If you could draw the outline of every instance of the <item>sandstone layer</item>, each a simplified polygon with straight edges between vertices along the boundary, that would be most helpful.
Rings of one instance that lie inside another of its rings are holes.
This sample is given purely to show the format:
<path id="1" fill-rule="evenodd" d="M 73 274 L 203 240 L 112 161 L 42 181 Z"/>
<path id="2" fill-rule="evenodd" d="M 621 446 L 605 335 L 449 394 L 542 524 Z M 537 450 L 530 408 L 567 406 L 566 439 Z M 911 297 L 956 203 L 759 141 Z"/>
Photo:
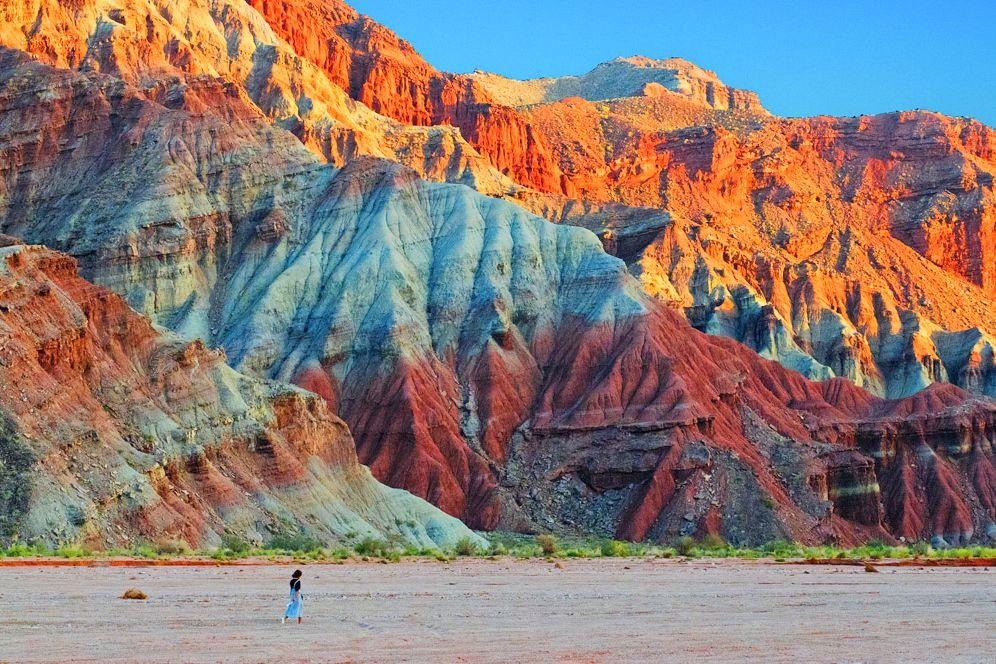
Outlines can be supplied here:
<path id="1" fill-rule="evenodd" d="M 360 14 L 339 0 L 297 0 L 290 2 L 267 0 L 249 0 L 276 32 L 304 59 L 326 72 L 330 80 L 356 99 L 379 113 L 411 125 L 428 126 L 452 126 L 500 171 L 517 182 L 546 191 L 562 193 L 571 191 L 552 155 L 535 130 L 515 109 L 499 102 L 472 76 L 439 72 L 424 60 L 411 45 L 383 26 Z"/>
<path id="2" fill-rule="evenodd" d="M 577 188 L 595 201 L 605 198 L 668 212 L 655 238 L 617 247 L 644 234 L 643 226 L 615 223 L 600 230 L 610 249 L 627 259 L 649 292 L 684 309 L 691 323 L 702 330 L 733 337 L 815 379 L 841 375 L 879 394 L 894 397 L 909 395 L 933 382 L 951 382 L 981 394 L 996 394 L 994 354 L 996 302 L 992 273 L 996 243 L 995 132 L 979 123 L 920 112 L 850 119 L 759 120 L 718 113 L 715 118 L 681 115 L 671 126 L 634 99 L 612 102 L 607 120 L 588 102 L 576 100 L 534 110 L 538 123 L 563 146 L 564 171 L 585 175 L 586 185 L 576 178 Z M 585 125 L 586 149 L 566 148 L 571 126 Z M 523 204 L 556 217 L 557 203 L 534 197 Z M 705 125 L 679 126 L 690 119 Z"/>
<path id="3" fill-rule="evenodd" d="M 0 389 L 0 453 L 1 538 L 57 545 L 69 541 L 105 547 L 182 541 L 194 546 L 216 545 L 224 532 L 261 545 L 279 535 L 304 536 L 331 543 L 364 536 L 389 537 L 423 546 L 445 546 L 471 534 L 462 524 L 406 492 L 382 486 L 358 463 L 348 429 L 319 398 L 291 386 L 252 379 L 229 368 L 222 352 L 159 330 L 129 309 L 119 296 L 78 278 L 73 259 L 39 247 L 12 245 L 0 248 Z"/>

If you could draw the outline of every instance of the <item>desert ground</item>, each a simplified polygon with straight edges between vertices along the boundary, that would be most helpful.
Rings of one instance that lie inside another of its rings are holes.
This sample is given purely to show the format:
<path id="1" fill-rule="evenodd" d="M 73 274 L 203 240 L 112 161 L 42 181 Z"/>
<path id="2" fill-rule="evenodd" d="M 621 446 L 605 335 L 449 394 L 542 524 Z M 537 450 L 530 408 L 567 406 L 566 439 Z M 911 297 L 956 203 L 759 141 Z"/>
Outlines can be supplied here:
<path id="1" fill-rule="evenodd" d="M 305 620 L 302 625 L 280 623 L 291 565 L 96 567 L 0 567 L 0 661 L 21 662 L 620 662 L 679 661 L 854 662 L 996 662 L 996 585 L 992 568 L 880 568 L 880 573 L 866 573 L 863 567 L 790 565 L 756 561 L 611 559 L 546 561 L 459 559 L 450 563 L 416 559 L 392 564 L 362 563 L 298 565 L 304 570 Z M 118 598 L 130 586 L 148 593 L 146 602 Z"/>

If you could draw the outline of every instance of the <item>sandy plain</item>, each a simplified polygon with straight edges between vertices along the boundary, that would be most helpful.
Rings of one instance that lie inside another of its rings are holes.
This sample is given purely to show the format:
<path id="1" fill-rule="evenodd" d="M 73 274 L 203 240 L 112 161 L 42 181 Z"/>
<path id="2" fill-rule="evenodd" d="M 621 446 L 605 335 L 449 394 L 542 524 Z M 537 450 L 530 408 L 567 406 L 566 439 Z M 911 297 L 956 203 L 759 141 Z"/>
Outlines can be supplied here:
<path id="1" fill-rule="evenodd" d="M 291 565 L 96 567 L 40 566 L 0 567 L 0 662 L 732 662 L 996 662 L 996 579 L 992 568 L 882 568 L 875 575 L 855 566 L 801 566 L 759 561 L 606 559 L 546 561 L 460 559 L 449 563 L 416 559 L 395 563 L 304 564 L 305 619 L 303 624 L 280 624 Z M 118 598 L 130 586 L 148 593 L 147 601 L 129 601 Z"/>

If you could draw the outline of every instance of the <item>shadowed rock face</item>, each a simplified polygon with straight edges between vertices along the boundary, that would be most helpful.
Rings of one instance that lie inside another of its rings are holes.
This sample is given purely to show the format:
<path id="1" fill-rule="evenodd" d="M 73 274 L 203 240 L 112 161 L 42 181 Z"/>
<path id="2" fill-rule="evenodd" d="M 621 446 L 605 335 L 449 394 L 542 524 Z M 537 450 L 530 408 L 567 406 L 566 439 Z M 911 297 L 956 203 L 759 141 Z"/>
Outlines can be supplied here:
<path id="1" fill-rule="evenodd" d="M 345 423 L 329 413 L 323 401 L 299 389 L 246 377 L 227 366 L 222 353 L 160 331 L 127 307 L 120 297 L 78 278 L 74 260 L 43 248 L 16 245 L 0 248 L 0 405 L 5 421 L 4 473 L 20 472 L 18 501 L 4 517 L 17 516 L 0 535 L 51 544 L 78 540 L 97 545 L 123 546 L 144 541 L 185 541 L 193 546 L 217 544 L 223 531 L 263 544 L 278 534 L 302 534 L 328 542 L 345 541 L 348 533 L 398 537 L 424 546 L 445 545 L 471 534 L 461 523 L 405 492 L 380 485 L 358 461 Z"/>
<path id="2" fill-rule="evenodd" d="M 939 536 L 958 541 L 984 536 L 994 522 L 992 450 L 994 406 L 951 386 L 934 386 L 900 401 L 883 401 L 841 379 L 815 384 L 730 340 L 704 335 L 646 293 L 619 260 L 601 251 L 604 243 L 636 263 L 644 286 L 665 292 L 665 270 L 653 281 L 646 256 L 659 256 L 674 289 L 716 298 L 688 303 L 698 325 L 747 340 L 768 354 L 821 378 L 859 366 L 869 388 L 905 395 L 954 370 L 974 385 L 987 385 L 991 349 L 983 332 L 946 333 L 893 306 L 872 281 L 867 292 L 819 285 L 845 273 L 869 279 L 851 252 L 866 236 L 846 228 L 829 240 L 835 273 L 823 278 L 812 247 L 795 241 L 793 222 L 784 244 L 803 258 L 795 274 L 771 258 L 769 272 L 749 278 L 750 259 L 766 266 L 763 224 L 736 253 L 727 238 L 741 233 L 694 219 L 701 192 L 690 184 L 668 190 L 667 213 L 659 210 L 662 182 L 703 180 L 719 198 L 734 190 L 753 202 L 754 184 L 736 190 L 740 158 L 703 153 L 691 136 L 667 158 L 697 165 L 646 171 L 647 208 L 607 200 L 580 202 L 519 190 L 520 200 L 562 220 L 578 214 L 593 230 L 618 229 L 618 237 L 548 223 L 511 203 L 488 198 L 464 186 L 426 183 L 427 162 L 453 153 L 417 147 L 384 155 L 416 167 L 350 154 L 343 170 L 321 141 L 313 143 L 310 113 L 272 103 L 274 90 L 305 90 L 307 99 L 337 99 L 365 119 L 358 128 L 398 126 L 333 92 L 312 96 L 335 71 L 349 71 L 351 92 L 392 88 L 354 86 L 391 41 L 366 21 L 328 6 L 337 37 L 368 55 L 339 70 L 339 43 L 268 37 L 270 27 L 240 1 L 184 8 L 196 21 L 182 22 L 165 7 L 154 6 L 191 56 L 177 61 L 165 40 L 126 29 L 135 22 L 99 4 L 88 24 L 85 2 L 74 16 L 87 44 L 95 30 L 111 30 L 110 38 L 74 61 L 55 7 L 44 9 L 42 30 L 3 34 L 61 69 L 7 50 L 0 58 L 1 229 L 78 255 L 85 276 L 112 288 L 159 323 L 225 348 L 230 362 L 244 374 L 292 381 L 322 396 L 351 425 L 360 457 L 380 479 L 412 491 L 476 526 L 595 533 L 651 540 L 710 530 L 739 543 L 786 537 L 809 541 Z M 898 239 L 875 254 L 876 265 L 920 265 L 921 255 Z M 289 71 L 257 78 L 245 74 L 246 63 L 277 52 Z M 833 308 L 862 317 L 862 337 L 834 334 Z M 739 120 L 742 116 L 683 98 L 688 117 Z M 806 303 L 787 331 L 782 303 Z M 257 5 L 275 27 L 285 3 Z M 216 31 L 191 27 L 223 26 L 230 38 L 221 49 Z M 721 165 L 735 172 L 720 183 L 709 178 Z M 853 354 L 834 349 L 838 336 L 852 340 Z M 771 283 L 770 307 L 740 282 L 759 292 Z M 862 347 L 872 324 L 885 331 Z M 770 122 L 750 115 L 751 128 Z"/>

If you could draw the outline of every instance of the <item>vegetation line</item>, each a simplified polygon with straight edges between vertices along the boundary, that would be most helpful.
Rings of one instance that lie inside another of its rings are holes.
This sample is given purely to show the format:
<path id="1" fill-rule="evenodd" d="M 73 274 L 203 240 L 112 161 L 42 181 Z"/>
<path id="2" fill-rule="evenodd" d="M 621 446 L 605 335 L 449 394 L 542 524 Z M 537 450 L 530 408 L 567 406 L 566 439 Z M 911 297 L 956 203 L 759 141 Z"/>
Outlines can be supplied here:
<path id="1" fill-rule="evenodd" d="M 936 549 L 925 542 L 896 546 L 874 541 L 859 547 L 810 546 L 784 541 L 774 541 L 758 547 L 747 548 L 728 545 L 718 537 L 710 536 L 697 540 L 690 537 L 680 537 L 668 546 L 595 538 L 558 538 L 552 535 L 531 536 L 505 533 L 481 533 L 489 543 L 483 547 L 468 537 L 445 549 L 407 546 L 395 541 L 370 537 L 363 538 L 351 545 L 330 547 L 310 538 L 300 537 L 276 537 L 264 547 L 255 547 L 233 537 L 225 536 L 220 547 L 196 551 L 181 542 L 142 545 L 126 549 L 91 549 L 84 546 L 67 546 L 51 549 L 38 545 L 12 544 L 6 548 L 0 547 L 0 560 L 47 558 L 69 560 L 121 558 L 150 561 L 175 561 L 190 559 L 219 562 L 232 562 L 251 558 L 276 561 L 289 559 L 300 562 L 342 562 L 349 560 L 396 562 L 406 558 L 426 558 L 446 562 L 460 557 L 534 559 L 575 559 L 632 557 L 697 559 L 701 558 L 772 559 L 777 562 L 807 561 L 824 563 L 877 560 L 996 560 L 996 547 L 982 546 Z"/>

